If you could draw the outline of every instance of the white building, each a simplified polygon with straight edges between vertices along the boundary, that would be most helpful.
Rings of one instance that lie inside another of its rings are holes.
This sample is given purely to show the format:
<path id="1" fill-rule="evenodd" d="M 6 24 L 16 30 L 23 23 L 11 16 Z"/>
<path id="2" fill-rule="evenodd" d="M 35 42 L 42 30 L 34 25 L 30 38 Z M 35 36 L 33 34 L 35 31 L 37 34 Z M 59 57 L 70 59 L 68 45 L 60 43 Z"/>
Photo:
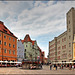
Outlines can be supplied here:
<path id="1" fill-rule="evenodd" d="M 22 62 L 21 61 L 24 59 L 24 46 L 21 41 L 22 40 L 18 40 L 17 45 L 17 55 L 18 61 Z"/>

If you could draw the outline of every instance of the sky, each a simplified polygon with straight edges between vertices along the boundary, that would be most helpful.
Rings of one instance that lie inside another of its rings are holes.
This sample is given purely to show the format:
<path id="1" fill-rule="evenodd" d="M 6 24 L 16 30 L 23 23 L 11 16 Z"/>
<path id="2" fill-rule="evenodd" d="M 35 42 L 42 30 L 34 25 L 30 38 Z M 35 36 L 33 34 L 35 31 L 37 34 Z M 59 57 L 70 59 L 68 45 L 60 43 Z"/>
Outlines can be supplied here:
<path id="1" fill-rule="evenodd" d="M 14 33 L 14 35 L 18 37 L 18 39 L 22 39 L 23 40 L 26 34 L 29 34 L 32 40 L 36 40 L 38 45 L 42 51 L 45 51 L 45 57 L 47 57 L 49 50 L 49 41 L 50 41 L 54 39 L 54 37 L 56 37 L 62 33 L 67 30 L 66 27 L 67 24 L 65 23 L 67 23 L 66 18 L 66 13 L 73 7 L 75 7 L 75 1 L 60 1 L 56 0 L 52 1 L 53 0 L 49 1 L 35 1 L 37 0 L 29 1 L 8 1 L 2 0 L 4 1 L 0 1 L 0 21 L 3 21 L 5 25 L 10 31 Z"/>

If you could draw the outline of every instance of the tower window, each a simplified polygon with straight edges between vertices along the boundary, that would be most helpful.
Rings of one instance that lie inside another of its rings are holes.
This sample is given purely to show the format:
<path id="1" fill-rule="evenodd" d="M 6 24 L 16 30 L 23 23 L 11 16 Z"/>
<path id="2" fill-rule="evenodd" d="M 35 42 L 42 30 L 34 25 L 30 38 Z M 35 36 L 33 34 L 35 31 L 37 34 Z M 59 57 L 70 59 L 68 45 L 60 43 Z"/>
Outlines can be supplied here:
<path id="1" fill-rule="evenodd" d="M 70 27 L 69 29 L 69 33 L 71 31 Z"/>
<path id="2" fill-rule="evenodd" d="M 69 43 L 69 47 L 71 47 L 71 43 Z"/>

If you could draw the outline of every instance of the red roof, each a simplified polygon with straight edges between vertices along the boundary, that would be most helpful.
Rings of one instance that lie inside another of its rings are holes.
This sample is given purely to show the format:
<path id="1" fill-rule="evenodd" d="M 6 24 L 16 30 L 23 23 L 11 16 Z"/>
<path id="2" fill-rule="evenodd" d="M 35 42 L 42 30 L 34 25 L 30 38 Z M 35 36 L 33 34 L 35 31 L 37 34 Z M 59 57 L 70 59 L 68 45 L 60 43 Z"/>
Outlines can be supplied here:
<path id="1" fill-rule="evenodd" d="M 24 43 L 24 40 L 21 40 L 22 43 Z"/>
<path id="2" fill-rule="evenodd" d="M 32 42 L 32 41 L 29 35 L 27 34 L 24 39 L 24 42 Z"/>
<path id="3" fill-rule="evenodd" d="M 35 41 L 32 41 L 32 45 L 34 45 Z"/>
<path id="4" fill-rule="evenodd" d="M 6 27 L 2 21 L 0 21 L 0 31 L 2 31 L 2 32 L 10 35 L 17 38 L 10 30 Z"/>

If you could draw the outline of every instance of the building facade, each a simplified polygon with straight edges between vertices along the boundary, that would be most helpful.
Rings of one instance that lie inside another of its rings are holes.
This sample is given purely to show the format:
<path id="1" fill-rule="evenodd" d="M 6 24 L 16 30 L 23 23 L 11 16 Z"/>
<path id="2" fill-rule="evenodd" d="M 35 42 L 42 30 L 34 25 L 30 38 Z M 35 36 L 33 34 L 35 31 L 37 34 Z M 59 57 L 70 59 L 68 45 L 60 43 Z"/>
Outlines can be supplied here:
<path id="1" fill-rule="evenodd" d="M 55 62 L 56 61 L 60 62 L 73 61 L 75 60 L 75 8 L 71 8 L 66 15 L 67 15 L 67 31 L 66 31 L 58 36 L 59 37 L 55 37 L 54 40 L 50 41 L 49 44 L 49 58 L 51 62 Z M 56 39 L 56 40 L 55 41 L 55 39 Z"/>
<path id="2" fill-rule="evenodd" d="M 23 45 L 21 40 L 18 40 L 17 43 L 17 58 L 20 63 L 24 58 L 24 45 Z"/>
<path id="3" fill-rule="evenodd" d="M 21 50 L 24 52 L 22 55 L 24 56 L 24 59 L 31 60 L 37 60 L 40 55 L 40 53 L 36 40 L 35 41 L 31 40 L 30 36 L 27 34 L 24 39 L 25 40 L 21 40 L 22 43 L 18 48 L 21 46 L 23 45 L 24 47 L 25 48 Z M 18 50 L 19 50 L 20 49 L 18 49 Z M 23 51 L 23 50 L 24 50 L 25 51 Z M 18 55 L 19 57 L 19 54 Z"/>
<path id="4" fill-rule="evenodd" d="M 3 61 L 17 61 L 17 37 L 11 32 L 9 30 L 4 24 L 4 23 L 0 21 L 0 60 Z"/>
<path id="5" fill-rule="evenodd" d="M 44 51 L 43 53 L 42 51 L 39 47 L 38 45 L 38 47 L 40 52 L 40 61 L 43 65 L 44 63 L 45 55 Z"/>

